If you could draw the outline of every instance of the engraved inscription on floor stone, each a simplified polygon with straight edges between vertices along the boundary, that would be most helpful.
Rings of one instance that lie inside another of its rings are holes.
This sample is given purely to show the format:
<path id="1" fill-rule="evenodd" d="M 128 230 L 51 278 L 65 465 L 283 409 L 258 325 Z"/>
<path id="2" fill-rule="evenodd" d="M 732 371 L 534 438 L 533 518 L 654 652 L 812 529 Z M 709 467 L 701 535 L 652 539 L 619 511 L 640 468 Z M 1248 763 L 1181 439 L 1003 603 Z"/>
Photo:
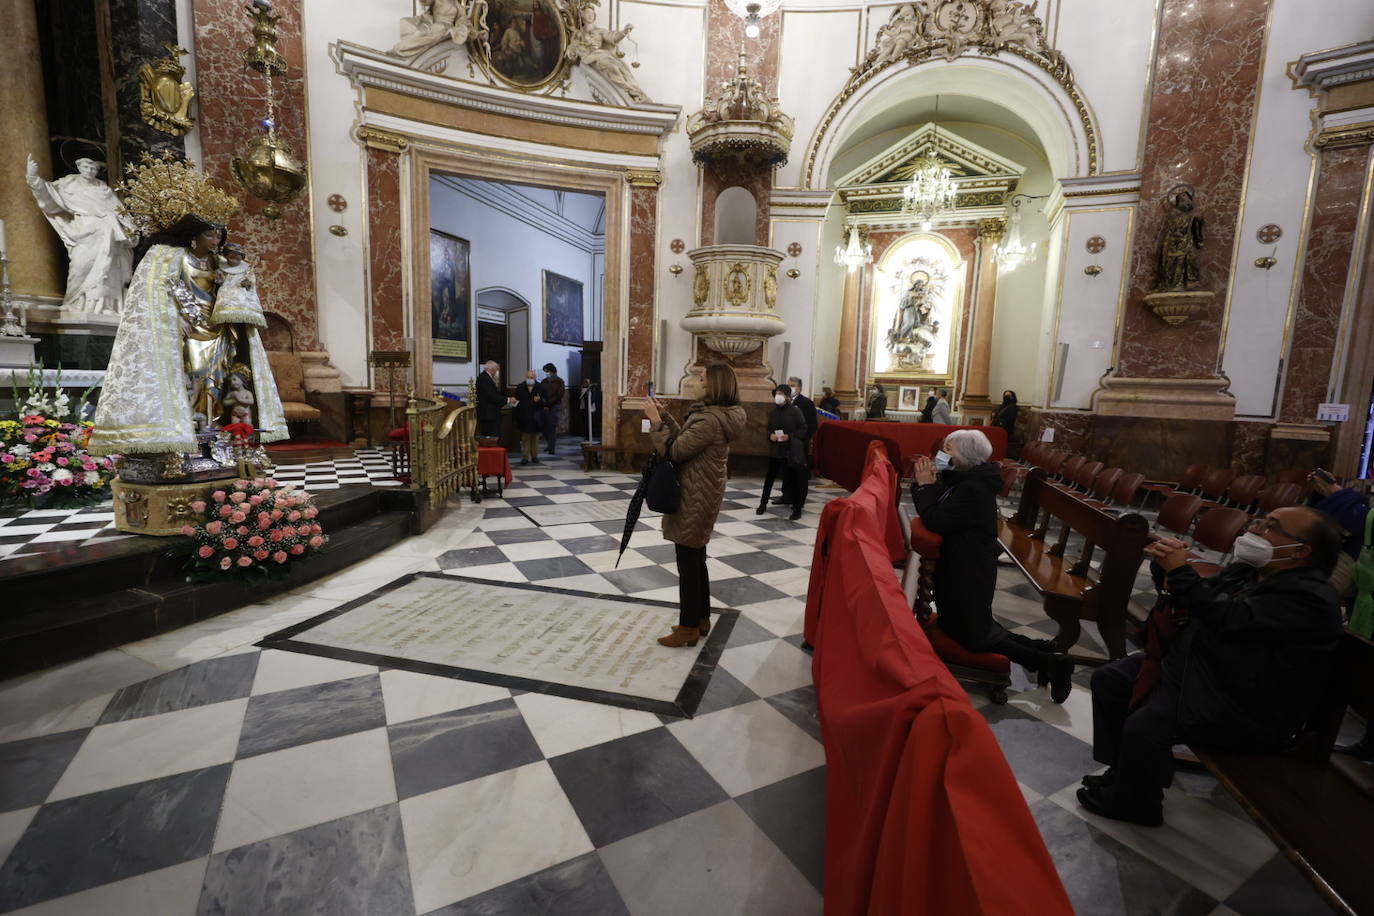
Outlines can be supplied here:
<path id="1" fill-rule="evenodd" d="M 626 517 L 629 501 L 621 498 L 603 501 L 593 501 L 522 507 L 522 512 L 541 527 L 622 519 Z M 645 506 L 642 511 L 643 516 L 656 515 Z"/>
<path id="2" fill-rule="evenodd" d="M 455 579 L 421 577 L 294 636 L 292 642 L 352 650 L 670 702 L 674 701 L 697 660 L 698 652 L 663 648 L 655 642 L 676 621 L 677 609 Z"/>

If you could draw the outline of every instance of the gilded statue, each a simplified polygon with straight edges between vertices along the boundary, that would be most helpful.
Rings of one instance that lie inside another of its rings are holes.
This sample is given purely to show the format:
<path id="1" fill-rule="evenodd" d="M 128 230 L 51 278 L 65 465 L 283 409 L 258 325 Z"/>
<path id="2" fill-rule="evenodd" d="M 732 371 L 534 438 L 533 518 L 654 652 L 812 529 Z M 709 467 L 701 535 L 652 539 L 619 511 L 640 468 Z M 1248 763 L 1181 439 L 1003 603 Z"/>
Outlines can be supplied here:
<path id="1" fill-rule="evenodd" d="M 632 102 L 647 103 L 651 101 L 639 86 L 618 52 L 618 44 L 625 39 L 634 27 L 630 24 L 619 30 L 604 29 L 595 24 L 596 10 L 594 5 L 589 4 L 581 9 L 580 26 L 572 33 L 566 53 L 567 59 L 573 63 L 587 66 L 623 92 Z"/>
<path id="2" fill-rule="evenodd" d="M 1204 239 L 1204 220 L 1194 212 L 1195 198 L 1193 189 L 1184 183 L 1172 188 L 1166 198 L 1169 209 L 1161 234 L 1159 246 L 1155 290 L 1164 292 L 1192 290 L 1199 286 L 1200 275 L 1195 252 L 1202 247 Z"/>
<path id="3" fill-rule="evenodd" d="M 288 438 L 277 388 L 258 332 L 265 324 L 255 291 L 242 285 L 252 274 L 231 261 L 241 261 L 241 250 L 224 257 L 228 220 L 239 205 L 201 172 L 169 156 L 157 161 L 147 155 L 123 183 L 126 210 L 137 227 L 148 237 L 149 247 L 135 268 L 110 358 L 89 447 L 94 454 L 166 455 L 169 469 L 182 455 L 198 451 L 197 428 L 200 416 L 213 428 L 243 417 L 242 407 L 251 405 L 264 443 Z"/>
<path id="4" fill-rule="evenodd" d="M 131 275 L 133 249 L 137 241 L 137 232 L 121 211 L 121 204 L 111 188 L 97 176 L 105 164 L 88 158 L 76 159 L 77 172 L 48 183 L 39 176 L 37 163 L 30 155 L 27 160 L 26 181 L 39 207 L 66 247 L 69 255 L 68 277 L 63 307 L 77 311 L 112 314 L 118 313 Z"/>
<path id="5" fill-rule="evenodd" d="M 162 132 L 176 136 L 184 135 L 192 129 L 193 121 L 188 112 L 195 90 L 190 83 L 182 81 L 187 69 L 178 60 L 189 51 L 170 43 L 163 43 L 168 55 L 150 64 L 145 63 L 138 72 L 141 117 L 148 125 Z"/>

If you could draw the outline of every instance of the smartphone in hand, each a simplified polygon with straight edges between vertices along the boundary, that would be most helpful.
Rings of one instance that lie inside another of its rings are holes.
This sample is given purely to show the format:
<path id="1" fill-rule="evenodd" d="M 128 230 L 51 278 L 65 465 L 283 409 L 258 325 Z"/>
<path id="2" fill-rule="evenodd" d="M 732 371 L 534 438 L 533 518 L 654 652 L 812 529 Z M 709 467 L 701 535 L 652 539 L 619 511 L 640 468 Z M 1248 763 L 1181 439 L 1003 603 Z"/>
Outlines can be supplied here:
<path id="1" fill-rule="evenodd" d="M 1325 469 L 1318 467 L 1312 470 L 1313 476 L 1327 483 L 1336 483 L 1335 478 Z"/>

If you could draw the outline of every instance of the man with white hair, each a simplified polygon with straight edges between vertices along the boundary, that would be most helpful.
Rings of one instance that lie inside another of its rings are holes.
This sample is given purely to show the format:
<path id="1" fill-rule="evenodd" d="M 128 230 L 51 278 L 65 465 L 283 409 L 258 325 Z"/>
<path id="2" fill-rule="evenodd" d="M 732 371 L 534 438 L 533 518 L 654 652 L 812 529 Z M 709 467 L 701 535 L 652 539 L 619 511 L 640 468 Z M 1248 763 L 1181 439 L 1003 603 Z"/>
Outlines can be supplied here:
<path id="1" fill-rule="evenodd" d="M 1002 485 L 998 466 L 990 461 L 992 446 L 985 434 L 977 430 L 956 430 L 948 435 L 934 461 L 925 456 L 917 457 L 912 495 L 918 515 L 927 528 L 943 537 L 934 579 L 934 594 L 939 628 L 968 651 L 998 653 L 1040 675 L 1040 683 L 1049 682 L 1052 702 L 1063 703 L 1070 693 L 1073 662 L 1067 655 L 1054 651 L 1049 640 L 1037 640 L 1009 632 L 994 620 L 991 607 L 997 580 L 997 558 L 999 554 L 997 495 Z"/>
<path id="2" fill-rule="evenodd" d="M 487 360 L 476 380 L 476 407 L 479 432 L 479 436 L 486 438 L 499 438 L 501 423 L 501 409 L 512 401 L 502 393 L 498 381 L 500 366 L 493 360 Z"/>

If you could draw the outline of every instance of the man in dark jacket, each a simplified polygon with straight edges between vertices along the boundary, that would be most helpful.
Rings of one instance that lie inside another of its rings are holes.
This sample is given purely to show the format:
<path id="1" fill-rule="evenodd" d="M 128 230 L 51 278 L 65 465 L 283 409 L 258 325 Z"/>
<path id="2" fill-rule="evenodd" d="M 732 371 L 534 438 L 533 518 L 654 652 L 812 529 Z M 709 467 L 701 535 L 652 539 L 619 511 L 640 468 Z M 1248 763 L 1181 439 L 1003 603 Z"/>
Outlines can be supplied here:
<path id="1" fill-rule="evenodd" d="M 1092 676 L 1095 759 L 1110 766 L 1105 774 L 1086 777 L 1077 797 L 1084 807 L 1102 816 L 1148 825 L 1162 824 L 1162 788 L 1172 780 L 1172 745 L 1180 741 L 1241 751 L 1270 752 L 1288 746 L 1304 727 L 1323 686 L 1342 633 L 1339 601 L 1328 580 L 1340 549 L 1340 530 L 1329 517 L 1308 507 L 1284 507 L 1252 523 L 1248 532 L 1235 542 L 1236 561 L 1211 578 L 1202 578 L 1188 563 L 1185 543 L 1165 537 L 1147 548 L 1185 622 L 1166 650 L 1158 683 L 1132 706 L 1133 687 L 1144 660 L 1140 652 L 1100 667 Z"/>
<path id="2" fill-rule="evenodd" d="M 488 360 L 476 379 L 476 409 L 480 437 L 499 438 L 501 409 L 511 402 L 501 391 L 498 381 L 499 366 L 494 360 Z"/>
<path id="3" fill-rule="evenodd" d="M 562 407 L 566 388 L 564 381 L 558 376 L 556 366 L 552 363 L 547 363 L 542 367 L 546 377 L 543 382 L 544 429 L 547 445 L 547 454 L 551 455 L 555 454 L 556 439 L 562 411 Z"/>
<path id="4" fill-rule="evenodd" d="M 787 384 L 793 393 L 792 404 L 800 410 L 806 425 L 806 432 L 802 446 L 807 462 L 805 469 L 800 472 L 809 485 L 811 446 L 818 424 L 818 416 L 815 403 L 803 394 L 803 383 L 799 377 L 788 377 Z M 783 503 L 790 504 L 794 502 L 792 490 L 793 481 L 791 477 L 785 475 L 783 479 L 782 494 L 774 498 L 774 504 Z"/>
<path id="5" fill-rule="evenodd" d="M 769 462 L 760 504 L 755 514 L 766 512 L 774 480 L 781 475 L 785 483 L 790 476 L 792 485 L 791 502 L 793 509 L 790 519 L 795 520 L 800 517 L 807 492 L 807 465 L 803 445 L 806 434 L 806 423 L 801 411 L 792 404 L 792 389 L 784 384 L 774 389 L 774 406 L 768 417 Z"/>
<path id="6" fill-rule="evenodd" d="M 543 388 L 533 370 L 528 370 L 522 384 L 518 385 L 515 390 L 516 405 L 514 410 L 516 426 L 520 434 L 522 455 L 521 465 L 539 464 L 538 453 L 538 436 L 543 424 L 544 403 Z"/>

